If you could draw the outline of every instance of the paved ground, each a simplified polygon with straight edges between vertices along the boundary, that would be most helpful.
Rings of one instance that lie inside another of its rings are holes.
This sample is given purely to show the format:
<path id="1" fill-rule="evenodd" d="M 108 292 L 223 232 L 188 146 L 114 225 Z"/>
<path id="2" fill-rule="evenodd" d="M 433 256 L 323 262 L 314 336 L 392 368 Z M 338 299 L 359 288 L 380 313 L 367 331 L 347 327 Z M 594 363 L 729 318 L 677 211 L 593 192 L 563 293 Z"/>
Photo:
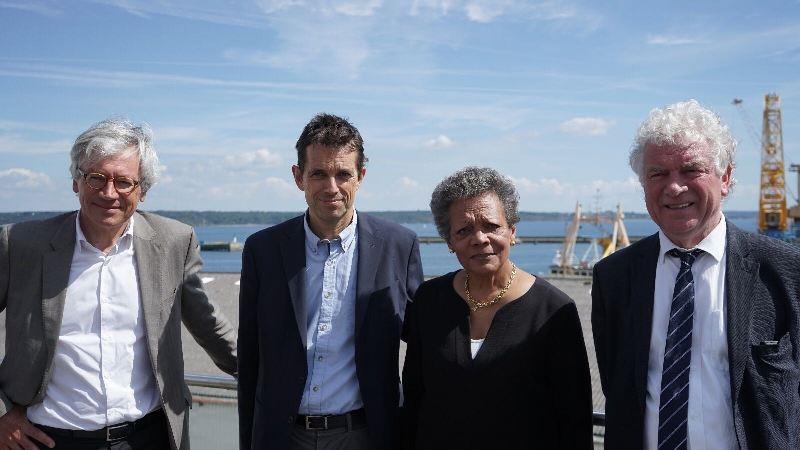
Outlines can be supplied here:
<path id="1" fill-rule="evenodd" d="M 558 287 L 576 301 L 581 320 L 589 358 L 592 377 L 594 410 L 604 410 L 604 399 L 601 392 L 591 331 L 590 320 L 590 282 L 577 280 L 548 279 L 551 283 Z M 204 273 L 205 287 L 211 298 L 218 303 L 227 317 L 233 322 L 234 326 L 238 328 L 238 288 L 239 274 L 225 273 Z M 192 373 L 227 376 L 218 369 L 184 328 L 183 333 L 183 342 L 186 373 Z M 0 348 L 5 348 L 5 312 L 0 317 Z M 401 344 L 400 366 L 404 358 L 405 346 Z"/>
<path id="2" fill-rule="evenodd" d="M 588 353 L 593 386 L 593 401 L 595 410 L 604 410 L 604 398 L 601 391 L 590 325 L 590 310 L 591 304 L 590 293 L 591 285 L 590 281 L 557 279 L 547 279 L 553 284 L 566 293 L 576 301 L 582 325 Z M 203 275 L 206 279 L 205 285 L 210 297 L 220 305 L 226 315 L 238 326 L 238 285 L 239 275 L 227 273 L 207 273 Z M 183 337 L 186 369 L 189 372 L 219 375 L 224 375 L 210 360 L 185 329 Z M 405 353 L 405 344 L 401 343 L 401 354 L 399 363 L 401 368 Z"/>

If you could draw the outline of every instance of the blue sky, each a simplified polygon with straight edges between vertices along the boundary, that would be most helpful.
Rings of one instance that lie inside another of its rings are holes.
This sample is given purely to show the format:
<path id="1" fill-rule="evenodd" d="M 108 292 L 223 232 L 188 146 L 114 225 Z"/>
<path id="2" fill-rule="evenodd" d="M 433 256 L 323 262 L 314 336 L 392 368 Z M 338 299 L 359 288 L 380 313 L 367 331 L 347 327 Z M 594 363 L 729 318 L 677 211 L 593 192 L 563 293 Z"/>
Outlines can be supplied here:
<path id="1" fill-rule="evenodd" d="M 611 209 L 620 201 L 625 210 L 644 211 L 641 189 L 626 163 L 634 131 L 651 108 L 694 97 L 717 112 L 739 140 L 735 187 L 726 209 L 757 210 L 759 142 L 764 93 L 777 92 L 782 98 L 784 150 L 787 162 L 800 162 L 800 1 L 609 2 L 486 0 L 345 1 L 283 0 L 111 0 L 77 1 L 0 0 L 0 211 L 76 209 L 67 168 L 69 149 L 74 138 L 91 124 L 113 114 L 150 123 L 165 174 L 141 206 L 146 209 L 301 210 L 305 200 L 291 180 L 290 167 L 296 158 L 293 146 L 304 124 L 320 110 L 346 116 L 361 130 L 370 162 L 356 205 L 363 210 L 426 209 L 432 189 L 444 176 L 466 165 L 489 165 L 512 177 L 520 190 L 522 210 L 570 211 L 579 200 L 585 207 Z M 741 111 L 730 104 L 733 98 L 744 99 Z M 797 191 L 795 174 L 788 175 L 791 188 Z"/>

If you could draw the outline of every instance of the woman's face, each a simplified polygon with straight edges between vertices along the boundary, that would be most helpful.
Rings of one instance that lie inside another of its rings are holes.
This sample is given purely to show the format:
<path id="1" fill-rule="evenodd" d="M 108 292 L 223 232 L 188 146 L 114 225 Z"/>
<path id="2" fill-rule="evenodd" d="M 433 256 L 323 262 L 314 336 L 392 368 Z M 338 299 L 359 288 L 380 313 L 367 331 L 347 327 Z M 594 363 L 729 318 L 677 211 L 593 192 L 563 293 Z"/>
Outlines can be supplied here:
<path id="1" fill-rule="evenodd" d="M 490 275 L 498 271 L 508 260 L 511 242 L 515 237 L 515 227 L 508 225 L 500 198 L 493 192 L 487 192 L 478 196 L 459 200 L 453 203 L 449 208 L 450 232 L 448 243 L 449 248 L 454 251 L 460 263 L 469 273 L 477 275 Z"/>

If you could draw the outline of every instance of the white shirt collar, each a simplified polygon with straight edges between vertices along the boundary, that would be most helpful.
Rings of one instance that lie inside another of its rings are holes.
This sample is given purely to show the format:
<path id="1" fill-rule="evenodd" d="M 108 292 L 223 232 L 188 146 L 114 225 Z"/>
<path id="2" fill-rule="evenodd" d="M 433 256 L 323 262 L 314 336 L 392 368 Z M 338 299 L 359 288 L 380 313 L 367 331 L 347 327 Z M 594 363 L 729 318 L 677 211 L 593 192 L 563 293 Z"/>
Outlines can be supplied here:
<path id="1" fill-rule="evenodd" d="M 81 227 L 80 220 L 80 210 L 76 215 L 76 227 L 75 225 L 76 233 L 76 243 L 80 249 L 84 249 L 84 244 L 96 249 L 87 239 Z M 129 220 L 125 230 L 117 242 L 118 243 L 127 236 L 130 236 L 132 239 L 132 232 L 134 224 L 134 218 L 132 215 Z"/>
<path id="2" fill-rule="evenodd" d="M 721 213 L 721 220 L 713 230 L 694 248 L 702 250 L 711 255 L 719 263 L 722 259 L 725 250 L 727 225 L 725 217 Z M 659 229 L 659 239 L 660 245 L 659 262 L 663 263 L 667 252 L 674 248 L 683 249 L 675 244 L 667 237 L 663 231 Z"/>

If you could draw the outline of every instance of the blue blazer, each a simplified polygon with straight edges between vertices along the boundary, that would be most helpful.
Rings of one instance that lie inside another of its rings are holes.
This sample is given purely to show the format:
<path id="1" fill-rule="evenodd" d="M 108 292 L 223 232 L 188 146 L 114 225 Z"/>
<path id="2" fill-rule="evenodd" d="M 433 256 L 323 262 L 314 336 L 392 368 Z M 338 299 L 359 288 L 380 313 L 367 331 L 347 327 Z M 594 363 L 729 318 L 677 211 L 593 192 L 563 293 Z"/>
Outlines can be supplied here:
<path id="1" fill-rule="evenodd" d="M 300 404 L 308 372 L 306 357 L 306 313 L 304 301 L 305 243 L 304 216 L 299 216 L 278 225 L 259 231 L 248 238 L 244 246 L 240 290 L 240 324 L 238 346 L 238 388 L 240 449 L 286 449 Z M 356 369 L 370 437 L 375 448 L 389 448 L 396 445 L 399 398 L 399 345 L 406 304 L 422 281 L 422 271 L 417 236 L 405 227 L 358 212 L 358 252 L 355 330 L 355 349 Z"/>
<path id="2" fill-rule="evenodd" d="M 741 449 L 800 449 L 800 248 L 774 239 L 745 232 L 728 222 L 726 241 L 727 258 L 725 278 L 728 355 L 731 394 L 733 411 L 719 413 L 732 415 L 737 441 Z M 641 449 L 643 445 L 644 421 L 649 350 L 652 322 L 654 281 L 659 247 L 658 235 L 653 235 L 611 255 L 595 265 L 592 292 L 592 325 L 599 371 L 606 400 L 605 447 L 611 449 Z"/>

